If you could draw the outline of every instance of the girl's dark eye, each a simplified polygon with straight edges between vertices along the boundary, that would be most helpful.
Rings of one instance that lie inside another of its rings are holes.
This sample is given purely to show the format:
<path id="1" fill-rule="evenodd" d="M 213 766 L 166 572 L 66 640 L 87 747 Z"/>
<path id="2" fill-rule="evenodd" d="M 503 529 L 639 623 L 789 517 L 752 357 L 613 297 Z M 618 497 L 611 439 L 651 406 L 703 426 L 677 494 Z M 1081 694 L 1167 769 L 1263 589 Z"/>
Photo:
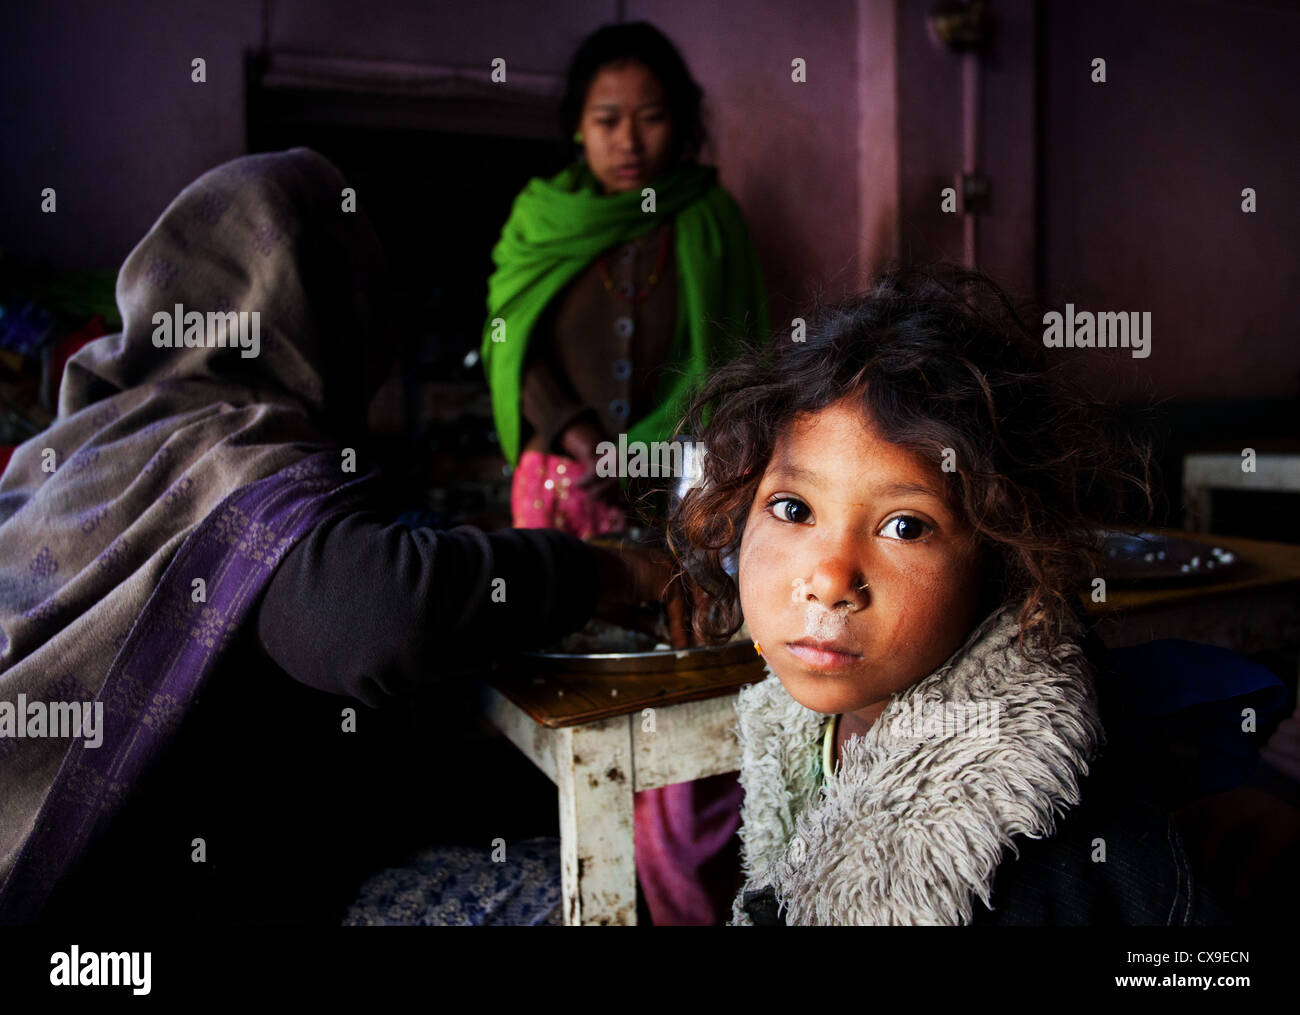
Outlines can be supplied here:
<path id="1" fill-rule="evenodd" d="M 606 119 L 599 119 L 595 122 L 601 126 L 607 129 L 614 127 L 617 122 L 615 119 L 604 118 Z"/>
<path id="2" fill-rule="evenodd" d="M 896 516 L 886 522 L 881 531 L 882 535 L 903 541 L 914 541 L 924 538 L 933 528 L 927 523 L 912 516 Z M 894 534 L 889 536 L 891 526 Z"/>
<path id="3" fill-rule="evenodd" d="M 775 517 L 783 521 L 799 524 L 806 522 L 811 516 L 811 510 L 806 504 L 794 498 L 784 497 L 775 499 L 769 504 L 769 508 Z"/>

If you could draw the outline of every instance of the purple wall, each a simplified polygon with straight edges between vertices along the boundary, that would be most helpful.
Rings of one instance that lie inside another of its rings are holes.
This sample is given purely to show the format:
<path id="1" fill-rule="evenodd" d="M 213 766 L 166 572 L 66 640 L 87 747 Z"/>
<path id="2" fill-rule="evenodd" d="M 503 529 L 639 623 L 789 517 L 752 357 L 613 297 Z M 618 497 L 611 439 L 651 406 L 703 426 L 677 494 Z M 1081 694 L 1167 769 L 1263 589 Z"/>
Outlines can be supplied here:
<path id="1" fill-rule="evenodd" d="M 1126 350 L 1067 350 L 1082 377 L 1109 393 L 1127 397 L 1236 398 L 1288 397 L 1300 394 L 1300 330 L 1290 297 L 1300 290 L 1300 259 L 1295 252 L 1300 213 L 1293 181 L 1300 154 L 1294 83 L 1300 13 L 1267 5 L 1227 2 L 1036 4 L 1028 0 L 997 0 L 994 50 L 981 62 L 980 168 L 990 176 L 992 205 L 979 220 L 976 264 L 1013 290 L 1080 309 L 1152 312 L 1152 355 L 1139 361 Z M 930 0 L 900 0 L 898 41 L 901 246 L 904 258 L 963 260 L 962 220 L 940 212 L 939 194 L 962 164 L 962 58 L 935 45 L 924 28 Z M 1254 215 L 1241 212 L 1242 187 L 1255 187 L 1259 204 Z M 1090 80 L 1092 58 L 1106 58 L 1108 81 L 1097 85 Z"/>
<path id="2" fill-rule="evenodd" d="M 862 284 L 865 262 L 891 241 L 897 189 L 891 77 L 893 5 L 850 0 L 823 3 L 813 19 L 791 0 L 738 4 L 726 0 L 588 1 L 551 5 L 505 0 L 468 5 L 382 0 L 367 3 L 245 0 L 182 7 L 146 0 L 109 12 L 94 3 L 55 0 L 0 36 L 0 66 L 10 82 L 24 82 L 27 108 L 14 110 L 24 127 L 0 167 L 0 191 L 6 204 L 5 246 L 15 257 L 44 258 L 68 268 L 116 266 L 180 188 L 206 169 L 243 152 L 243 53 L 266 42 L 277 51 L 479 69 L 500 55 L 510 68 L 557 80 L 574 46 L 591 28 L 614 19 L 621 5 L 628 19 L 650 18 L 674 38 L 707 93 L 715 161 L 748 217 L 772 286 L 774 320 L 787 319 L 818 287 L 835 294 Z M 58 191 L 59 212 L 52 216 L 39 213 L 38 194 L 47 185 Z M 189 61 L 197 55 L 207 59 L 207 84 L 191 83 Z M 796 55 L 808 61 L 807 83 L 792 83 L 789 64 Z M 859 87 L 867 80 L 882 94 L 859 102 Z M 859 17 L 872 31 L 859 33 Z"/>
<path id="3" fill-rule="evenodd" d="M 3 78 L 4 155 L 0 159 L 1 242 L 8 254 L 24 259 L 45 258 L 62 268 L 116 268 L 178 190 L 204 171 L 242 152 L 244 141 L 242 48 L 259 39 L 261 5 L 252 1 L 182 5 L 159 0 L 139 0 L 129 5 L 107 5 L 89 0 L 55 0 L 7 17 L 0 39 L 0 74 Z M 40 212 L 40 192 L 45 187 L 56 188 L 57 212 Z M 191 59 L 206 59 L 206 84 L 191 83 Z"/>
<path id="4" fill-rule="evenodd" d="M 707 96 L 715 159 L 723 181 L 742 205 L 767 272 L 774 327 L 787 327 L 791 316 L 821 287 L 834 294 L 860 286 L 857 145 L 858 129 L 857 76 L 858 72 L 857 5 L 849 0 L 826 0 L 817 5 L 815 18 L 787 0 L 763 0 L 741 4 L 719 0 L 632 0 L 627 5 L 627 18 L 652 20 L 678 44 Z M 792 82 L 792 59 L 805 60 L 806 82 Z"/>
<path id="5" fill-rule="evenodd" d="M 817 291 L 832 296 L 860 286 L 869 269 L 896 255 L 919 260 L 963 257 L 963 223 L 939 210 L 939 192 L 962 166 L 962 59 L 933 43 L 925 27 L 930 0 L 825 0 L 812 7 L 794 0 L 576 0 L 561 5 L 499 0 L 470 5 L 393 0 L 232 0 L 184 6 L 141 0 L 111 12 L 89 1 L 55 0 L 10 21 L 0 38 L 5 121 L 15 124 L 0 163 L 1 241 L 9 254 L 74 268 L 116 266 L 180 187 L 209 167 L 241 153 L 243 144 L 243 53 L 265 44 L 282 51 L 482 70 L 493 57 L 553 83 L 581 35 L 618 15 L 653 20 L 675 40 L 705 89 L 714 141 L 711 154 L 747 216 L 770 282 L 775 323 L 782 324 Z M 1300 15 L 1267 5 L 1226 2 L 1039 4 L 1031 0 L 996 0 L 997 42 L 980 69 L 980 163 L 992 181 L 992 207 L 979 223 L 976 262 L 1015 289 L 1090 309 L 1152 311 L 1154 339 L 1151 359 L 1134 361 L 1125 351 L 1079 351 L 1080 370 L 1126 392 L 1194 396 L 1290 395 L 1300 390 L 1300 343 L 1287 297 L 1300 289 L 1300 263 L 1292 251 L 1300 223 L 1292 179 L 1299 154 L 1292 73 Z M 58 189 L 58 214 L 39 213 L 39 192 L 48 185 Z M 1242 214 L 1240 192 L 1247 185 L 1258 192 L 1259 213 Z M 1089 82 L 1092 57 L 1108 58 L 1108 83 Z M 190 83 L 190 59 L 207 59 L 207 84 Z M 807 60 L 808 82 L 791 82 L 790 60 Z"/>
<path id="6" fill-rule="evenodd" d="M 1152 312 L 1152 356 L 1137 361 L 1114 352 L 1115 363 L 1084 365 L 1125 391 L 1187 398 L 1293 396 L 1300 394 L 1300 256 L 1300 198 L 1296 183 L 1300 152 L 1296 83 L 1300 13 L 1250 4 L 1172 3 L 1137 5 L 1112 0 L 1044 5 L 1043 266 L 1047 296 L 1085 308 Z M 1107 83 L 1093 85 L 1088 74 L 1094 56 L 1107 59 Z M 1258 212 L 1243 214 L 1241 190 L 1256 189 Z M 1081 350 L 1084 360 L 1104 355 L 1095 350 Z"/>

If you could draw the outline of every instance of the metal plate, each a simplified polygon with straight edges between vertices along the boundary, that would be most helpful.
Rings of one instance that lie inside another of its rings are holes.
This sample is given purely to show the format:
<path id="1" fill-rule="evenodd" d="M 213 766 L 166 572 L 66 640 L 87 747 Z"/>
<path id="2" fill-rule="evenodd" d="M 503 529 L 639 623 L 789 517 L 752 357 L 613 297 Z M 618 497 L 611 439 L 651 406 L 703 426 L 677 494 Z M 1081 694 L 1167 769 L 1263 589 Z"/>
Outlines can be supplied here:
<path id="1" fill-rule="evenodd" d="M 629 653 L 575 654 L 536 652 L 519 653 L 521 657 L 544 669 L 574 673 L 597 673 L 616 674 L 666 672 L 686 672 L 751 661 L 757 658 L 752 640 L 745 639 L 717 646 L 698 646 L 683 650 L 664 650 Z"/>
<path id="2" fill-rule="evenodd" d="M 1203 541 L 1155 533 L 1138 533 L 1102 532 L 1103 577 L 1111 582 L 1123 585 L 1133 585 L 1219 581 L 1232 578 L 1241 567 L 1241 558 L 1233 552 L 1211 541 Z"/>

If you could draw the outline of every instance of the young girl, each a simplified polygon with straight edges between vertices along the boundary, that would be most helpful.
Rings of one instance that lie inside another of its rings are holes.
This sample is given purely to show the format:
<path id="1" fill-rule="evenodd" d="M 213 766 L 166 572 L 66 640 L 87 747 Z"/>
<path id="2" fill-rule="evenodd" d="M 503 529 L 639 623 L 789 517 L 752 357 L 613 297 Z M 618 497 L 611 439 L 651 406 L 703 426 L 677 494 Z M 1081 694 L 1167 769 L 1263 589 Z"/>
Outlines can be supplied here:
<path id="1" fill-rule="evenodd" d="M 534 178 L 518 195 L 495 250 L 482 349 L 502 451 L 513 467 L 512 508 L 514 526 L 556 528 L 584 537 L 628 528 L 630 506 L 616 477 L 595 475 L 602 442 L 658 442 L 671 438 L 691 388 L 714 360 L 727 359 L 732 336 L 763 333 L 768 325 L 761 270 L 740 210 L 718 180 L 716 169 L 697 161 L 705 136 L 701 91 L 673 44 L 652 25 L 638 22 L 603 27 L 584 40 L 572 57 L 560 113 L 580 157 L 552 179 Z"/>
<path id="2" fill-rule="evenodd" d="M 737 924 L 1190 923 L 1221 916 L 1201 895 L 1167 816 L 1110 772 L 1121 762 L 1106 750 L 1095 647 L 1081 624 L 1075 593 L 1093 571 L 1088 534 L 1094 518 L 1113 522 L 1129 488 L 1150 499 L 1142 448 L 1119 449 L 1084 399 L 1068 396 L 1041 364 L 1044 350 L 991 283 L 972 273 L 943 269 L 885 274 L 867 297 L 832 308 L 806 339 L 743 358 L 714 376 L 696 403 L 695 426 L 707 416 L 704 480 L 681 505 L 676 539 L 696 594 L 696 631 L 712 639 L 730 634 L 744 619 L 774 678 L 743 690 L 738 701 L 745 883 L 732 910 Z"/>

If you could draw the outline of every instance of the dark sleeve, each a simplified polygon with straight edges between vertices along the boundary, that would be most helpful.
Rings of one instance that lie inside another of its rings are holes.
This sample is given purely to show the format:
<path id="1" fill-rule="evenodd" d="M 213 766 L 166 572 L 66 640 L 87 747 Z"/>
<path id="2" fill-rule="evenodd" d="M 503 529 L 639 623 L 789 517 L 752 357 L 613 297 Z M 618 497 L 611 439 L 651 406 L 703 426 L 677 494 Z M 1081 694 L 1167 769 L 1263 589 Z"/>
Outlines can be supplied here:
<path id="1" fill-rule="evenodd" d="M 374 707 L 395 696 L 407 694 L 493 655 L 546 644 L 584 624 L 595 609 L 598 581 L 594 552 L 575 537 L 555 530 L 504 530 L 490 534 L 467 526 L 443 532 L 383 523 L 376 514 L 358 513 L 320 526 L 297 544 L 277 567 L 257 612 L 257 638 L 270 658 L 297 681 L 327 692 L 352 696 Z"/>
<path id="2" fill-rule="evenodd" d="M 576 395 L 569 381 L 555 359 L 553 348 L 553 313 L 548 311 L 538 323 L 522 373 L 520 394 L 521 402 L 520 407 L 523 418 L 545 441 L 545 446 L 554 453 L 563 453 L 556 442 L 569 424 L 589 410 Z"/>

